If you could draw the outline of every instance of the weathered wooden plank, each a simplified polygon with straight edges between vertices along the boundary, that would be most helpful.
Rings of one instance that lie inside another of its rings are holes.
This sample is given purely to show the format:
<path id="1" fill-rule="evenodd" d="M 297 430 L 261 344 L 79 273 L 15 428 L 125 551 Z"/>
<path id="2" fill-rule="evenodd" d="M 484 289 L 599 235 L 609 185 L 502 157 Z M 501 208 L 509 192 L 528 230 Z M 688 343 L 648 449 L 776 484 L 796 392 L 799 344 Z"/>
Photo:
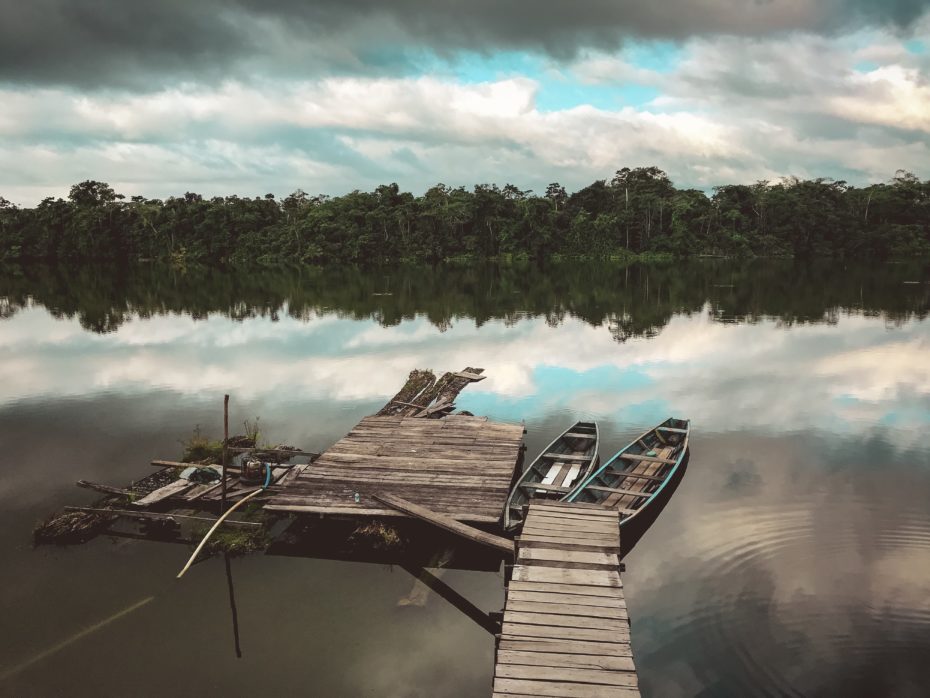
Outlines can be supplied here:
<path id="1" fill-rule="evenodd" d="M 547 510 L 545 511 L 531 511 L 527 518 L 527 523 L 543 525 L 558 525 L 584 527 L 589 527 L 610 532 L 617 531 L 619 519 L 597 516 L 589 516 L 570 514 Z M 618 517 L 616 511 L 611 511 L 614 517 Z"/>
<path id="2" fill-rule="evenodd" d="M 571 487 L 567 487 L 537 483 L 526 482 L 519 484 L 521 488 L 533 491 L 550 492 L 561 492 L 565 493 L 570 491 Z"/>
<path id="3" fill-rule="evenodd" d="M 192 502 L 214 491 L 220 487 L 222 483 L 220 482 L 204 484 L 196 485 L 185 493 L 182 497 L 186 502 Z"/>
<path id="4" fill-rule="evenodd" d="M 183 479 L 179 479 L 170 483 L 131 503 L 135 507 L 143 508 L 162 501 L 174 496 L 179 496 L 194 487 L 195 483 Z"/>
<path id="5" fill-rule="evenodd" d="M 619 596 L 609 597 L 594 595 L 572 594 L 566 594 L 550 591 L 531 591 L 520 588 L 511 584 L 507 597 L 508 602 L 512 600 L 517 603 L 532 603 L 544 606 L 551 604 L 573 606 L 573 605 L 592 606 L 599 608 L 607 607 L 617 609 L 625 613 L 626 605 L 625 599 Z"/>
<path id="6" fill-rule="evenodd" d="M 524 535 L 540 535 L 544 536 L 549 535 L 568 537 L 579 539 L 588 537 L 601 539 L 606 538 L 612 543 L 615 539 L 616 533 L 599 527 L 582 525 L 574 526 L 565 526 L 558 524 L 543 523 L 536 521 L 525 523 L 521 530 Z"/>
<path id="7" fill-rule="evenodd" d="M 629 629 L 613 629 L 607 630 L 561 626 L 550 626 L 509 622 L 505 620 L 502 627 L 502 635 L 507 635 L 515 637 L 537 637 L 555 639 L 568 639 L 587 640 L 593 642 L 616 642 L 622 640 L 628 641 L 630 637 Z"/>
<path id="8" fill-rule="evenodd" d="M 469 372 L 465 371 L 461 371 L 453 374 L 454 376 L 462 378 L 472 382 L 478 382 L 485 379 L 487 376 Z"/>
<path id="9" fill-rule="evenodd" d="M 445 489 L 455 490 L 500 491 L 509 492 L 509 488 L 504 478 L 493 479 L 486 477 L 468 476 L 457 478 L 453 475 L 445 474 L 415 473 L 408 474 L 391 471 L 380 472 L 369 470 L 353 469 L 350 471 L 342 470 L 338 476 L 329 476 L 325 473 L 317 473 L 303 478 L 306 482 L 316 478 L 330 482 L 356 483 L 354 482 L 396 483 L 410 485 L 428 485 L 439 486 Z"/>
<path id="10" fill-rule="evenodd" d="M 495 675 L 501 678 L 524 679 L 539 681 L 557 681 L 604 686 L 614 686 L 635 687 L 639 684 L 635 673 L 624 671 L 616 671 L 569 667 L 549 667 L 538 665 L 499 664 Z"/>
<path id="11" fill-rule="evenodd" d="M 499 520 L 500 507 L 484 498 L 441 498 L 426 496 L 421 492 L 404 490 L 392 487 L 390 493 L 410 500 L 429 501 L 433 510 L 460 520 L 477 520 L 473 516 L 490 517 L 494 523 Z M 354 502 L 353 493 L 335 495 L 330 491 L 322 491 L 313 496 L 294 496 L 287 494 L 276 496 L 272 503 L 288 506 L 319 507 L 352 510 L 372 509 L 388 515 L 403 516 L 407 515 L 385 507 L 369 496 L 363 495 L 358 503 Z"/>
<path id="12" fill-rule="evenodd" d="M 524 612 L 511 610 L 509 604 L 504 614 L 504 623 L 509 622 L 527 625 L 536 625 L 552 627 L 557 626 L 578 629 L 588 629 L 606 631 L 629 631 L 629 622 L 624 619 L 571 615 L 565 615 L 553 613 Z"/>
<path id="13" fill-rule="evenodd" d="M 552 459 L 560 461 L 590 461 L 593 457 L 586 455 L 579 455 L 564 453 L 550 453 L 552 452 L 542 454 L 542 458 Z"/>
<path id="14" fill-rule="evenodd" d="M 639 473 L 634 473 L 621 469 L 607 468 L 605 472 L 621 475 L 626 479 L 633 480 L 640 480 L 662 482 L 666 480 L 667 476 L 658 476 Z"/>
<path id="15" fill-rule="evenodd" d="M 181 520 L 192 521 L 211 524 L 216 523 L 217 519 L 205 517 L 155 512 L 98 508 L 75 506 L 64 506 L 65 511 L 78 511 L 111 515 L 137 519 L 162 521 Z M 261 528 L 263 524 L 256 522 L 250 522 L 231 519 L 225 519 L 222 524 L 252 528 Z"/>
<path id="16" fill-rule="evenodd" d="M 530 515 L 539 517 L 552 518 L 571 520 L 580 520 L 602 524 L 613 524 L 617 517 L 616 513 L 609 509 L 603 508 L 599 511 L 585 510 L 572 511 L 561 508 L 549 507 L 536 507 L 535 503 L 540 500 L 535 500 L 531 505 Z"/>
<path id="17" fill-rule="evenodd" d="M 612 544 L 608 542 L 599 543 L 591 541 L 580 542 L 575 539 L 544 536 L 517 536 L 515 540 L 519 548 L 545 548 L 568 551 L 577 551 L 600 552 L 619 554 L 620 550 L 619 543 Z"/>
<path id="18" fill-rule="evenodd" d="M 543 697 L 576 698 L 637 698 L 641 695 L 637 689 L 628 687 L 598 685 L 549 681 L 536 681 L 519 679 L 497 678 L 494 682 L 493 690 L 495 694 L 508 695 L 523 695 Z"/>
<path id="19" fill-rule="evenodd" d="M 585 517 L 543 512 L 532 512 L 532 516 L 527 516 L 527 524 L 533 525 L 562 526 L 582 529 L 586 528 L 607 533 L 617 533 L 619 519 L 606 518 L 591 516 Z M 615 517 L 618 514 L 612 511 Z"/>
<path id="20" fill-rule="evenodd" d="M 623 454 L 619 457 L 626 460 L 666 464 L 673 464 L 677 461 L 671 459 L 654 456 L 650 456 L 634 454 Z"/>
<path id="21" fill-rule="evenodd" d="M 589 485 L 587 489 L 594 491 L 606 492 L 616 494 L 621 494 L 636 499 L 644 499 L 651 496 L 653 492 L 639 492 L 624 488 L 614 488 L 602 486 Z"/>
<path id="22" fill-rule="evenodd" d="M 522 600 L 517 592 L 512 592 L 507 599 L 506 606 L 507 610 L 519 613 L 549 613 L 576 616 L 585 616 L 595 618 L 617 619 L 628 620 L 628 613 L 626 608 L 606 604 L 603 599 L 599 605 L 589 605 L 565 603 L 566 599 L 541 601 L 537 600 Z"/>
<path id="23" fill-rule="evenodd" d="M 565 507 L 554 507 L 546 506 L 538 507 L 535 500 L 532 505 L 531 515 L 559 518 L 578 519 L 603 523 L 618 521 L 618 517 L 615 511 L 608 509 L 602 509 L 593 511 L 588 509 L 580 510 L 569 509 Z"/>
<path id="24" fill-rule="evenodd" d="M 497 652 L 497 663 L 501 664 L 572 668 L 622 672 L 632 672 L 636 670 L 632 657 L 619 657 L 563 653 L 525 651 L 501 650 Z"/>
<path id="25" fill-rule="evenodd" d="M 547 548 L 527 548 L 520 550 L 519 561 L 571 562 L 597 564 L 602 565 L 608 568 L 617 569 L 619 565 L 618 555 L 599 552 L 577 551 L 570 551 Z"/>
<path id="26" fill-rule="evenodd" d="M 463 524 L 454 519 L 394 495 L 381 493 L 372 495 L 374 498 L 394 508 L 446 530 L 476 542 L 493 547 L 511 555 L 514 553 L 514 545 L 512 541 L 485 532 Z"/>
<path id="27" fill-rule="evenodd" d="M 502 635 L 498 644 L 498 651 L 548 652 L 553 653 L 622 658 L 627 657 L 632 658 L 632 649 L 628 640 L 609 643 L 601 642 L 594 643 L 582 640 L 515 637 Z"/>
<path id="28" fill-rule="evenodd" d="M 616 544 L 619 539 L 619 532 L 615 530 L 606 530 L 602 528 L 563 526 L 559 524 L 555 524 L 540 522 L 538 519 L 525 524 L 521 532 L 524 537 L 541 536 L 548 536 L 566 539 L 572 539 L 586 544 L 590 541 L 598 541 L 607 545 Z"/>
<path id="29" fill-rule="evenodd" d="M 527 581 L 512 579 L 509 585 L 509 590 L 515 590 L 541 592 L 557 594 L 567 596 L 579 595 L 588 596 L 606 597 L 616 599 L 623 599 L 623 592 L 622 587 L 617 587 L 545 582 Z"/>
<path id="30" fill-rule="evenodd" d="M 605 570 L 581 570 L 518 565 L 514 567 L 512 579 L 516 581 L 527 582 L 544 582 L 558 584 L 572 584 L 620 588 L 622 583 L 618 572 Z"/>
<path id="31" fill-rule="evenodd" d="M 273 502 L 263 506 L 266 510 L 297 514 L 313 514 L 329 516 L 370 517 L 388 517 L 409 518 L 409 514 L 388 508 L 373 508 L 282 504 Z M 459 512 L 455 514 L 457 520 L 478 523 L 495 523 L 499 522 L 499 516 L 478 514 L 471 512 Z"/>

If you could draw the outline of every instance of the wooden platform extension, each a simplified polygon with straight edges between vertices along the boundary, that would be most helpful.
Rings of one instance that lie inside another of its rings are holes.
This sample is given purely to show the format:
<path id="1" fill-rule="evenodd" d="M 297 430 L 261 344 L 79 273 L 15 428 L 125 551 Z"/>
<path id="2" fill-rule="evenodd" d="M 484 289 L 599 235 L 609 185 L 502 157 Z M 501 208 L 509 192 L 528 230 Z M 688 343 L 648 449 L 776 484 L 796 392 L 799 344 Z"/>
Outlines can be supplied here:
<path id="1" fill-rule="evenodd" d="M 366 417 L 343 438 L 309 464 L 294 469 L 273 490 L 273 496 L 265 508 L 273 511 L 334 516 L 408 516 L 405 512 L 377 501 L 373 495 L 393 495 L 453 519 L 475 523 L 496 523 L 500 521 L 514 472 L 522 457 L 523 426 L 491 422 L 485 417 L 451 415 L 436 419 L 392 415 Z"/>
<path id="2" fill-rule="evenodd" d="M 532 695 L 572 698 L 631 697 L 640 696 L 631 649 L 629 620 L 619 572 L 619 513 L 588 505 L 537 501 L 530 504 L 525 524 L 517 541 L 517 556 L 507 594 L 502 627 L 497 648 L 493 692 L 494 698 L 527 698 Z"/>

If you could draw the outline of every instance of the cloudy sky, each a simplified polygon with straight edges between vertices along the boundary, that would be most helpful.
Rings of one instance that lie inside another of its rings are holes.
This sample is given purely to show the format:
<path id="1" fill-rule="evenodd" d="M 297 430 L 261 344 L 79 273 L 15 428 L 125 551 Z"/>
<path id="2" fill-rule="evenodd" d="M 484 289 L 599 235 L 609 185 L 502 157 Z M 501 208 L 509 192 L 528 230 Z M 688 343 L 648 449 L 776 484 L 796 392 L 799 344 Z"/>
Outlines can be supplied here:
<path id="1" fill-rule="evenodd" d="M 418 193 L 438 182 L 454 185 L 507 181 L 539 191 L 555 180 L 574 190 L 623 166 L 659 165 L 681 186 L 709 187 L 788 175 L 835 177 L 857 183 L 888 180 L 899 167 L 930 177 L 930 0 L 577 0 L 504 1 L 240 0 L 0 0 L 0 195 L 25 206 L 50 195 L 65 195 L 71 183 L 90 178 L 106 180 L 123 193 L 165 196 L 190 190 L 206 194 L 286 194 L 296 189 L 333 194 L 393 181 Z"/>

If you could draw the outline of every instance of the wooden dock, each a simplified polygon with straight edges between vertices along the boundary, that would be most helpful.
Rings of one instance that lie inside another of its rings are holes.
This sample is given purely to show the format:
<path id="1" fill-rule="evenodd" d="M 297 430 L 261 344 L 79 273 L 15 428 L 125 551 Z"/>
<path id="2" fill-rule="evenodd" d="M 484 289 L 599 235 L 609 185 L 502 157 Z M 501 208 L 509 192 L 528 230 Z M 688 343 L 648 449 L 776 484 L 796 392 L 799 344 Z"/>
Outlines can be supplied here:
<path id="1" fill-rule="evenodd" d="M 272 490 L 273 496 L 265 508 L 271 511 L 330 516 L 352 516 L 405 517 L 407 513 L 376 499 L 375 495 L 393 495 L 458 521 L 489 524 L 500 522 L 515 469 L 522 459 L 523 425 L 490 422 L 485 416 L 453 415 L 431 419 L 409 416 L 392 415 L 366 417 L 345 436 L 311 463 L 294 469 Z"/>
<path id="2" fill-rule="evenodd" d="M 640 695 L 631 649 L 629 621 L 619 571 L 619 514 L 596 506 L 537 501 L 530 504 L 525 524 L 517 541 L 517 555 L 507 593 L 501 633 L 498 641 L 493 689 L 494 698 L 527 698 L 532 695 L 574 698 L 631 697 Z"/>

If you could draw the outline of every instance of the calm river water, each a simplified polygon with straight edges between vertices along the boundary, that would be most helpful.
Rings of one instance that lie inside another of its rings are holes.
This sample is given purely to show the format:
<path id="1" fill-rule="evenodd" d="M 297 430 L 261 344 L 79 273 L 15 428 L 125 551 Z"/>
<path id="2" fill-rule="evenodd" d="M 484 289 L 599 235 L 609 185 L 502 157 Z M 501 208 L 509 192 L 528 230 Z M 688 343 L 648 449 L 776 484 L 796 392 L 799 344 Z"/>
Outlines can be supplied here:
<path id="1" fill-rule="evenodd" d="M 412 368 L 485 367 L 489 379 L 465 389 L 458 407 L 499 420 L 525 422 L 530 456 L 578 417 L 600 421 L 604 454 L 670 415 L 693 420 L 690 468 L 665 510 L 626 558 L 625 585 L 643 694 L 649 696 L 926 696 L 930 688 L 930 267 L 920 264 L 859 267 L 707 261 L 657 268 L 596 264 L 431 269 L 235 271 L 15 269 L 0 273 L 0 618 L 0 694 L 12 696 L 280 695 L 425 697 L 490 696 L 494 638 L 450 604 L 434 595 L 422 606 L 397 605 L 411 593 L 413 578 L 395 566 L 268 555 L 232 559 L 242 658 L 234 650 L 224 560 L 211 558 L 178 582 L 173 578 L 189 553 L 185 546 L 103 538 L 79 547 L 31 547 L 32 525 L 65 504 L 92 502 L 96 496 L 72 485 L 79 478 L 120 485 L 140 476 L 152 458 L 177 458 L 194 425 L 221 436 L 223 392 L 232 394 L 232 423 L 259 416 L 267 439 L 322 450 L 390 398 Z M 502 573 L 448 570 L 442 579 L 482 610 L 498 610 L 503 602 Z"/>

